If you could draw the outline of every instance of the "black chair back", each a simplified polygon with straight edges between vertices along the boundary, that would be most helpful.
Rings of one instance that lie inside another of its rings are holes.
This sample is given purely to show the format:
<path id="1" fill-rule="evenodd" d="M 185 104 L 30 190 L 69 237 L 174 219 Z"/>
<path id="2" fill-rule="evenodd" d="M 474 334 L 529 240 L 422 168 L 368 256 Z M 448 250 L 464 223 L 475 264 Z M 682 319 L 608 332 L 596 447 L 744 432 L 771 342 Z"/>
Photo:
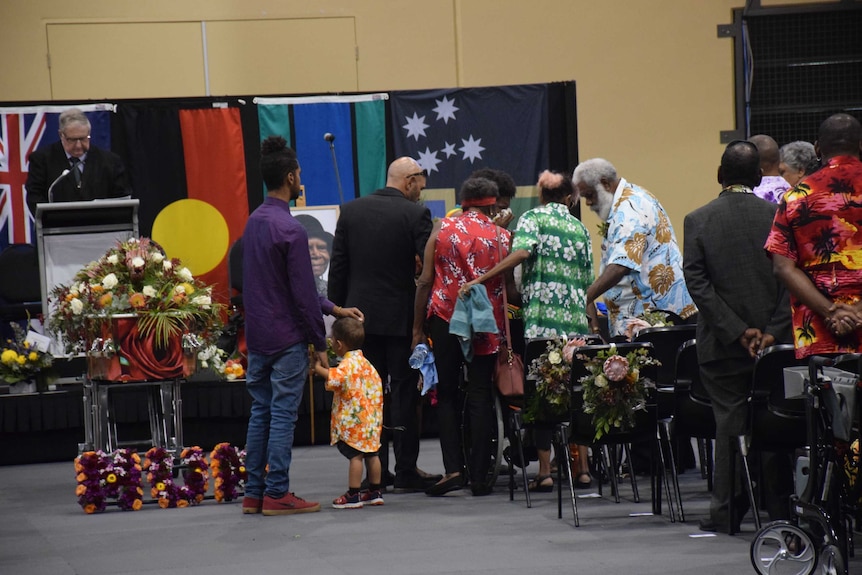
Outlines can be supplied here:
<path id="1" fill-rule="evenodd" d="M 784 391 L 784 367 L 803 366 L 808 364 L 807 359 L 796 359 L 794 346 L 790 344 L 780 344 L 765 349 L 756 360 L 752 380 L 752 402 L 757 403 L 765 400 L 768 406 L 769 411 L 780 416 L 805 418 L 805 399 L 786 399 Z"/>
<path id="2" fill-rule="evenodd" d="M 11 244 L 0 253 L 0 318 L 7 320 L 26 320 L 28 316 L 35 317 L 42 313 L 42 300 L 38 253 L 36 246 L 29 244 Z"/>
<path id="3" fill-rule="evenodd" d="M 683 325 L 676 325 L 644 328 L 640 330 L 634 338 L 633 342 L 650 342 L 653 347 L 653 357 L 662 363 L 657 370 L 657 384 L 662 387 L 674 387 L 674 381 L 676 370 L 677 353 L 681 345 L 695 337 L 696 325 L 681 324 Z"/>

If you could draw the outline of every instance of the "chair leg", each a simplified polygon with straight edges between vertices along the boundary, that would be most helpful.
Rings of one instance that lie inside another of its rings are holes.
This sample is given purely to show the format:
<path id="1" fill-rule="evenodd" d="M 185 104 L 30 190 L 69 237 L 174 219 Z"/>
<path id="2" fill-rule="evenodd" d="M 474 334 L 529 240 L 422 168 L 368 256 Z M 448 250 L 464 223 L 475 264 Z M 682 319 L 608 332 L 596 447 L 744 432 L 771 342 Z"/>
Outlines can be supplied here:
<path id="1" fill-rule="evenodd" d="M 517 445 L 518 453 L 522 467 L 522 477 L 527 507 L 531 509 L 531 498 L 528 485 L 527 470 L 527 465 L 523 445 L 523 431 L 522 420 L 520 411 L 513 411 L 512 416 L 512 421 L 513 437 Z M 510 486 L 510 500 L 514 500 L 514 476 L 512 475 Z"/>
<path id="2" fill-rule="evenodd" d="M 637 483 L 636 474 L 633 469 L 631 451 L 631 444 L 625 443 L 622 447 L 629 463 L 629 473 L 633 494 L 633 498 L 634 502 L 639 503 L 640 501 L 639 492 Z M 619 494 L 617 494 L 617 502 L 619 502 Z"/>
<path id="3" fill-rule="evenodd" d="M 664 470 L 664 479 L 666 487 L 666 494 L 670 511 L 670 517 L 672 522 L 676 522 L 676 514 L 674 510 L 674 499 L 679 513 L 680 522 L 685 522 L 684 515 L 682 508 L 682 502 L 678 478 L 677 468 L 671 441 L 672 431 L 672 419 L 667 419 L 659 422 L 658 434 L 659 432 L 658 441 L 659 452 L 661 456 L 661 463 Z M 663 445 L 667 446 L 670 462 L 670 469 L 671 481 L 668 481 L 668 474 L 663 455 Z M 673 490 L 673 498 L 672 500 L 671 487 Z"/>
<path id="4" fill-rule="evenodd" d="M 745 436 L 738 436 L 739 448 L 741 454 L 746 480 L 746 487 L 751 509 L 754 518 L 756 530 L 760 530 L 761 526 L 758 508 L 755 499 L 754 490 L 748 458 L 748 438 Z M 732 524 L 733 520 L 733 515 L 729 515 Z M 730 526 L 732 530 L 733 525 Z"/>
<path id="5" fill-rule="evenodd" d="M 579 518 L 577 504 L 577 498 L 575 493 L 573 476 L 574 474 L 571 469 L 572 463 L 571 455 L 569 449 L 568 429 L 567 424 L 560 424 L 557 429 L 557 434 L 558 444 L 563 454 L 564 463 L 569 471 L 567 478 L 575 526 L 579 528 Z M 562 519 L 562 465 L 558 465 L 557 477 L 558 489 L 558 518 Z"/>
<path id="6" fill-rule="evenodd" d="M 714 481 L 714 452 L 713 441 L 709 439 L 705 439 L 704 444 L 706 457 L 705 458 L 706 462 L 707 484 L 708 491 L 711 493 L 713 491 Z"/>
<path id="7" fill-rule="evenodd" d="M 611 491 L 616 503 L 620 502 L 618 478 L 617 462 L 610 445 L 604 443 L 601 447 L 603 463 L 611 485 Z"/>
<path id="8" fill-rule="evenodd" d="M 708 480 L 708 464 L 706 460 L 707 440 L 701 438 L 697 438 L 698 456 L 699 461 L 700 465 L 700 470 L 702 479 Z"/>

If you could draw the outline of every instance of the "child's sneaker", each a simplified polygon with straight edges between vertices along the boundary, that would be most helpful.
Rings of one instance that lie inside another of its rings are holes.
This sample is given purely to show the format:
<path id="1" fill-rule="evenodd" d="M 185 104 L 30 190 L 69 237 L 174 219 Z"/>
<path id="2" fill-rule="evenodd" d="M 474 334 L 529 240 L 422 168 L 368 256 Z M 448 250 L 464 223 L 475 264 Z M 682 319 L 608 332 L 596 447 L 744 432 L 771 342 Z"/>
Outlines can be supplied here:
<path id="1" fill-rule="evenodd" d="M 360 499 L 363 505 L 372 506 L 384 505 L 384 500 L 382 494 L 380 490 L 365 490 L 360 493 Z"/>
<path id="2" fill-rule="evenodd" d="M 357 509 L 363 507 L 363 502 L 361 498 L 360 491 L 352 495 L 347 493 L 333 500 L 332 504 L 334 509 Z"/>

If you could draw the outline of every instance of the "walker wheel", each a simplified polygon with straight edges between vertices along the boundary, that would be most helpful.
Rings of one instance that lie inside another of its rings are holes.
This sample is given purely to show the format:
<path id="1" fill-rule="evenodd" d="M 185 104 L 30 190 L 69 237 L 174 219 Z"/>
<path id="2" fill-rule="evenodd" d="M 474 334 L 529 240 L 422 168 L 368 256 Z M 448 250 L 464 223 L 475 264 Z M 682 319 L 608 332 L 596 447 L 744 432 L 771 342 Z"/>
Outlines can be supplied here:
<path id="1" fill-rule="evenodd" d="M 775 521 L 763 526 L 757 533 L 751 544 L 750 555 L 751 561 L 757 573 L 764 575 L 810 575 L 814 573 L 817 566 L 818 552 L 808 533 L 802 529 L 788 521 Z M 837 557 L 840 561 L 840 552 Z"/>
<path id="2" fill-rule="evenodd" d="M 817 573 L 821 575 L 845 575 L 846 569 L 840 548 L 835 545 L 831 544 L 824 546 L 820 553 L 819 565 Z"/>

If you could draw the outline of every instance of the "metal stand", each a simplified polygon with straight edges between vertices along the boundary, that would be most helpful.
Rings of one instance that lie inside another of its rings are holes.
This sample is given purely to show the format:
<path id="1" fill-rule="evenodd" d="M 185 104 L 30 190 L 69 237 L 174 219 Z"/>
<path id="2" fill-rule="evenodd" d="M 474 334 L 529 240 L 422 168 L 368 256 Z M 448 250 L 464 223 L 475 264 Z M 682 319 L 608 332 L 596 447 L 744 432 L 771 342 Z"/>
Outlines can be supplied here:
<path id="1" fill-rule="evenodd" d="M 79 451 L 100 450 L 110 453 L 123 446 L 147 444 L 174 452 L 175 457 L 179 456 L 183 446 L 181 379 L 138 382 L 117 382 L 85 378 L 83 388 L 85 435 L 85 442 L 79 446 Z M 122 441 L 118 438 L 116 422 L 114 416 L 111 390 L 117 389 L 146 388 L 149 415 L 150 437 L 140 440 Z"/>

